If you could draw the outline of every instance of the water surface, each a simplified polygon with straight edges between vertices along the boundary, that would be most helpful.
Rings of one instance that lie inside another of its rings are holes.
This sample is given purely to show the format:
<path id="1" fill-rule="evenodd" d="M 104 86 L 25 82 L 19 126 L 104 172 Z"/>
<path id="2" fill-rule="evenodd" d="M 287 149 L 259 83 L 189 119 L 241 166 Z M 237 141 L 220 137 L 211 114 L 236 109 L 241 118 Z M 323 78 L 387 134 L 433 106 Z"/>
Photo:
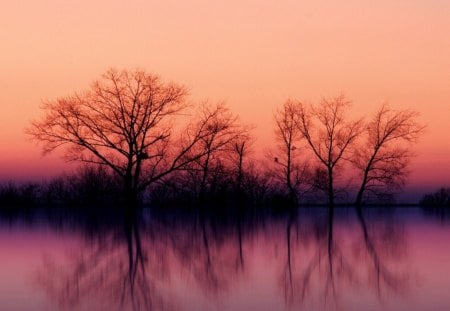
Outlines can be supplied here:
<path id="1" fill-rule="evenodd" d="M 132 214 L 125 214 L 112 210 L 91 211 L 59 209 L 2 212 L 0 225 L 0 310 L 285 310 L 450 310 L 448 291 L 450 286 L 450 218 L 444 213 L 425 212 L 417 208 L 378 209 L 372 208 L 360 212 L 352 208 L 338 208 L 333 211 L 325 208 L 304 208 L 290 211 L 264 210 L 211 212 L 186 210 L 155 210 L 145 209 Z"/>

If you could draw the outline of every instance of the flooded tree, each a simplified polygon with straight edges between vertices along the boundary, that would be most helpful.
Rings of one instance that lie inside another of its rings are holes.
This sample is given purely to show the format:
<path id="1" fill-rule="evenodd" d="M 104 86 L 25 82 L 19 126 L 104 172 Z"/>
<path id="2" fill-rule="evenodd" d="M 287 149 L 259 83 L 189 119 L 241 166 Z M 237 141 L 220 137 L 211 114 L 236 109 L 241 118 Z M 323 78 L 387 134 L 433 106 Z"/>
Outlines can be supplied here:
<path id="1" fill-rule="evenodd" d="M 330 99 L 324 99 L 316 106 L 304 104 L 300 102 L 296 104 L 299 111 L 299 117 L 296 123 L 300 132 L 308 144 L 319 163 L 321 167 L 326 173 L 326 192 L 328 199 L 328 203 L 333 207 L 335 196 L 335 188 L 336 170 L 346 156 L 351 147 L 361 133 L 362 127 L 362 120 L 350 120 L 347 115 L 350 103 L 344 96 L 340 96 Z"/>
<path id="2" fill-rule="evenodd" d="M 400 190 L 404 183 L 408 172 L 407 167 L 413 155 L 409 148 L 412 143 L 416 142 L 418 138 L 425 128 L 417 122 L 418 112 L 407 110 L 394 110 L 384 103 L 366 126 L 364 136 L 365 141 L 360 145 L 355 147 L 351 161 L 359 172 L 361 179 L 355 202 L 356 205 L 361 205 L 365 197 L 369 195 L 375 196 L 380 199 L 389 199 L 394 192 Z"/>
<path id="3" fill-rule="evenodd" d="M 44 116 L 33 122 L 27 132 L 35 140 L 42 143 L 44 154 L 60 147 L 66 147 L 66 155 L 69 160 L 74 160 L 108 167 L 122 180 L 125 202 L 135 204 L 140 193 L 152 183 L 198 159 L 211 151 L 196 147 L 207 139 L 221 134 L 227 127 L 213 126 L 221 122 L 218 118 L 223 107 L 218 106 L 206 111 L 189 126 L 189 133 L 176 126 L 183 114 L 189 116 L 187 100 L 187 90 L 182 86 L 172 83 L 165 83 L 157 76 L 140 70 L 132 71 L 123 71 L 109 70 L 93 83 L 88 91 L 46 102 L 43 106 Z M 176 130 L 180 131 L 179 135 L 175 135 Z"/>

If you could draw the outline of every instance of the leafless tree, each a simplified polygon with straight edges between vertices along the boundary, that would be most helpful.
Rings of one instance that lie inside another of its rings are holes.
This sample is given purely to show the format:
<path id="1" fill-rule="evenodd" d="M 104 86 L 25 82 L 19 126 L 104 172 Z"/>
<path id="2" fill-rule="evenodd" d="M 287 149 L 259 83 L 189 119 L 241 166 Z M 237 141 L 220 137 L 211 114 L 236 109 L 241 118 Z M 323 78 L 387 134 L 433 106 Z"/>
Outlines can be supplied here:
<path id="1" fill-rule="evenodd" d="M 277 152 L 270 153 L 270 155 L 277 166 L 281 168 L 281 175 L 276 167 L 275 177 L 284 184 L 288 191 L 290 202 L 297 203 L 300 187 L 304 186 L 307 173 L 307 167 L 305 163 L 301 163 L 299 159 L 300 144 L 302 137 L 302 133 L 299 127 L 301 111 L 299 105 L 291 100 L 286 101 L 281 109 L 277 111 L 274 117 L 275 121 L 275 130 L 276 140 L 278 144 Z"/>
<path id="2" fill-rule="evenodd" d="M 335 196 L 335 172 L 337 167 L 344 158 L 357 137 L 361 134 L 362 124 L 362 120 L 349 120 L 346 114 L 351 103 L 343 96 L 339 96 L 331 99 L 323 99 L 317 106 L 307 105 L 300 102 L 295 103 L 299 111 L 299 116 L 296 124 L 300 132 L 306 140 L 310 148 L 320 164 L 327 172 L 326 189 L 329 204 L 333 207 Z"/>
<path id="3" fill-rule="evenodd" d="M 234 189 L 235 193 L 238 197 L 240 199 L 244 191 L 249 189 L 244 189 L 248 173 L 249 173 L 251 163 L 249 157 L 253 150 L 252 149 L 254 140 L 250 133 L 251 128 L 243 127 L 241 135 L 230 144 L 230 150 L 228 158 L 230 165 L 230 170 L 233 176 Z"/>
<path id="4" fill-rule="evenodd" d="M 228 157 L 233 153 L 233 146 L 247 136 L 246 128 L 240 125 L 236 116 L 223 104 L 219 104 L 215 106 L 204 104 L 200 110 L 199 118 L 200 122 L 208 130 L 208 135 L 202 135 L 198 142 L 187 154 L 188 158 L 196 158 L 187 165 L 184 176 L 179 176 L 180 187 L 187 188 L 188 191 L 198 196 L 200 200 L 203 200 L 208 191 L 212 191 L 223 182 L 223 179 L 231 179 L 230 173 L 227 166 Z M 188 137 L 193 137 L 197 136 L 198 125 L 195 125 L 186 131 Z M 192 138 L 187 139 L 192 141 Z"/>
<path id="5" fill-rule="evenodd" d="M 41 119 L 34 121 L 27 131 L 32 138 L 43 143 L 44 154 L 65 145 L 68 159 L 107 166 L 119 176 L 123 182 L 125 201 L 134 203 L 141 192 L 152 183 L 205 155 L 206 150 L 195 147 L 209 138 L 219 136 L 227 128 L 221 126 L 221 120 L 217 119 L 224 108 L 219 106 L 206 111 L 180 135 L 174 135 L 176 128 L 175 121 L 180 121 L 180 116 L 187 113 L 187 91 L 183 86 L 162 82 L 159 77 L 140 70 L 132 71 L 123 71 L 109 70 L 86 91 L 45 103 L 43 107 L 45 114 Z M 201 150 L 197 154 L 193 150 Z M 218 148 L 215 144 L 211 149 Z"/>
<path id="6" fill-rule="evenodd" d="M 394 110 L 384 103 L 375 114 L 372 119 L 367 125 L 365 131 L 365 140 L 362 145 L 355 147 L 351 161 L 358 171 L 361 177 L 359 188 L 355 201 L 358 206 L 362 204 L 365 195 L 370 194 L 382 198 L 389 197 L 403 186 L 408 172 L 407 167 L 413 155 L 409 148 L 412 143 L 416 142 L 418 138 L 425 128 L 417 122 L 418 112 L 407 110 Z"/>

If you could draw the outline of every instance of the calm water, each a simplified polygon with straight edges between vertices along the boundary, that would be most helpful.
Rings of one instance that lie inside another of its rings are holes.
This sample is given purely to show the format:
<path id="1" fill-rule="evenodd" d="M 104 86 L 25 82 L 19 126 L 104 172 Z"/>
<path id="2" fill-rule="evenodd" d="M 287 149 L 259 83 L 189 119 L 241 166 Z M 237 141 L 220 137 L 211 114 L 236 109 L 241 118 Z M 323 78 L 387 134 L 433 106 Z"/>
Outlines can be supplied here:
<path id="1" fill-rule="evenodd" d="M 0 310 L 273 310 L 450 310 L 450 221 L 446 214 L 427 213 L 415 208 L 381 209 L 367 209 L 362 214 L 351 208 L 334 210 L 312 208 L 283 212 L 269 210 L 213 214 L 204 212 L 142 210 L 135 215 L 124 215 L 109 211 L 84 212 L 61 209 L 2 213 L 0 219 Z"/>

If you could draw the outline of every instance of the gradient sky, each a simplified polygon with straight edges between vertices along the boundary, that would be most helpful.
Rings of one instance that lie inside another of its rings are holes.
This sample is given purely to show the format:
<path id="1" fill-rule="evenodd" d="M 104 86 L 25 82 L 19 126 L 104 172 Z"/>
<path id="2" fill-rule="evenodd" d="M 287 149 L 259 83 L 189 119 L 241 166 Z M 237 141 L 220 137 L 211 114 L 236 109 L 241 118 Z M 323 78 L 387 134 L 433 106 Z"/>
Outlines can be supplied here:
<path id="1" fill-rule="evenodd" d="M 318 1 L 210 0 L 176 1 L 60 0 L 1 0 L 0 5 L 0 149 L 0 179 L 26 179 L 57 174 L 65 166 L 56 155 L 42 158 L 38 146 L 26 139 L 23 129 L 38 115 L 41 101 L 85 89 L 107 68 L 141 68 L 161 75 L 164 79 L 179 82 L 189 86 L 193 99 L 208 98 L 212 101 L 225 100 L 243 121 L 255 124 L 260 147 L 269 145 L 272 139 L 272 118 L 274 110 L 289 96 L 314 102 L 324 96 L 332 96 L 343 93 L 354 102 L 355 111 L 361 114 L 373 112 L 380 102 L 387 101 L 394 107 L 415 109 L 421 112 L 421 121 L 429 126 L 417 147 L 410 187 L 425 185 L 429 188 L 450 183 L 450 144 L 448 137 L 450 126 L 450 2 L 445 0 Z"/>

